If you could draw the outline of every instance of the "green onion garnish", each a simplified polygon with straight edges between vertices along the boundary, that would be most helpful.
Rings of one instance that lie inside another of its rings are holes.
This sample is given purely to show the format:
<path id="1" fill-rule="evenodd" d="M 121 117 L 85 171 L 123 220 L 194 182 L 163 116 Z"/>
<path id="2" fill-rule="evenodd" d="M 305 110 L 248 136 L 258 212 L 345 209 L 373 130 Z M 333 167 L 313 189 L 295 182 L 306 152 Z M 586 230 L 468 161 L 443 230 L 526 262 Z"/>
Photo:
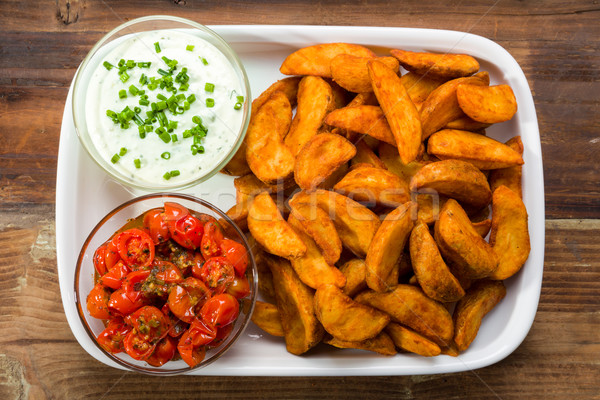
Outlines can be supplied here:
<path id="1" fill-rule="evenodd" d="M 119 152 L 119 156 L 121 156 L 121 157 L 125 155 L 127 153 L 127 149 L 124 147 L 122 147 Z"/>
<path id="2" fill-rule="evenodd" d="M 140 159 L 134 159 L 134 164 L 137 169 L 139 169 L 141 167 L 141 163 Z"/>
<path id="3" fill-rule="evenodd" d="M 213 98 L 207 98 L 206 101 L 206 106 L 210 108 L 214 107 L 215 102 Z"/>
<path id="4" fill-rule="evenodd" d="M 238 110 L 242 108 L 242 103 L 239 102 L 235 104 L 234 107 L 235 110 Z"/>
<path id="5" fill-rule="evenodd" d="M 244 102 L 244 96 L 239 95 L 239 96 L 236 97 L 237 101 L 237 102 L 241 103 Z"/>
<path id="6" fill-rule="evenodd" d="M 126 73 L 128 72 L 124 71 L 119 75 L 120 80 L 124 83 L 128 81 L 127 80 L 131 77 Z"/>
<path id="7" fill-rule="evenodd" d="M 169 152 L 164 152 L 161 154 L 161 158 L 162 158 L 166 160 L 170 159 L 171 155 Z"/>
<path id="8" fill-rule="evenodd" d="M 172 142 L 177 142 L 178 140 L 177 136 L 176 134 L 172 134 L 171 137 Z"/>
<path id="9" fill-rule="evenodd" d="M 156 53 L 160 53 L 161 51 L 161 50 L 159 42 L 155 42 L 154 45 Z"/>
<path id="10" fill-rule="evenodd" d="M 170 75 L 170 72 L 166 71 L 162 69 L 158 69 L 157 72 L 162 75 L 165 76 Z"/>
<path id="11" fill-rule="evenodd" d="M 127 60 L 126 65 L 128 69 L 131 69 L 135 67 L 136 65 L 135 61 L 133 60 Z"/>
<path id="12" fill-rule="evenodd" d="M 187 51 L 193 51 L 195 46 L 193 45 L 187 45 L 186 48 Z"/>
<path id="13" fill-rule="evenodd" d="M 129 89 L 129 92 L 133 95 L 137 95 L 139 91 L 139 90 L 136 86 L 132 84 L 133 85 L 130 85 L 128 89 Z"/>
<path id="14" fill-rule="evenodd" d="M 204 58 L 200 56 L 199 57 L 199 58 L 204 65 L 208 65 L 208 61 Z"/>
<path id="15" fill-rule="evenodd" d="M 205 85 L 205 91 L 210 93 L 214 92 L 215 85 L 212 83 L 207 82 Z"/>
<path id="16" fill-rule="evenodd" d="M 165 180 L 169 180 L 171 178 L 171 174 L 170 172 L 166 172 L 163 176 L 163 177 Z"/>
<path id="17" fill-rule="evenodd" d="M 172 177 L 178 176 L 180 175 L 180 171 L 178 170 L 172 170 L 174 171 L 170 171 L 171 178 Z"/>
<path id="18" fill-rule="evenodd" d="M 111 161 L 114 165 L 115 164 L 119 161 L 120 157 L 119 154 L 114 154 L 112 158 L 111 157 Z"/>
<path id="19" fill-rule="evenodd" d="M 151 66 L 151 62 L 138 62 L 137 65 L 138 67 L 143 68 L 149 68 Z"/>
<path id="20" fill-rule="evenodd" d="M 124 59 L 120 59 L 118 63 L 118 67 L 122 67 L 125 66 L 126 61 Z"/>
<path id="21" fill-rule="evenodd" d="M 127 96 L 126 90 L 123 89 L 119 91 L 119 95 L 118 93 L 120 99 L 126 98 Z"/>
<path id="22" fill-rule="evenodd" d="M 109 62 L 104 60 L 103 65 L 107 70 L 110 70 L 115 66 L 113 65 Z"/>

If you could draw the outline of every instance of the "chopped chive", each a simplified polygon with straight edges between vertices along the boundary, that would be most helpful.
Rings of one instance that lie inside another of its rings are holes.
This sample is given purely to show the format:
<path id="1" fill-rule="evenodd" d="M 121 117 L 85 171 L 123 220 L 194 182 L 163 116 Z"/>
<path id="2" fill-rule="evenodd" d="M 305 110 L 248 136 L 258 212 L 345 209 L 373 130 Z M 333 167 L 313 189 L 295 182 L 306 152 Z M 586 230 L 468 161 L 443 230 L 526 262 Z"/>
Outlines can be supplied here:
<path id="1" fill-rule="evenodd" d="M 205 85 L 205 91 L 211 93 L 215 92 L 214 91 L 215 85 L 212 83 L 207 82 Z"/>
<path id="2" fill-rule="evenodd" d="M 169 160 L 171 156 L 172 155 L 168 152 L 164 152 L 161 154 L 161 158 L 166 159 L 164 160 Z"/>
<path id="3" fill-rule="evenodd" d="M 180 171 L 178 170 L 172 170 L 174 171 L 170 171 L 170 176 L 173 177 L 178 176 L 180 175 Z"/>
<path id="4" fill-rule="evenodd" d="M 126 65 L 128 69 L 131 69 L 135 67 L 136 65 L 135 61 L 133 60 L 127 60 Z"/>
<path id="5" fill-rule="evenodd" d="M 144 125 L 144 121 L 136 114 L 133 118 L 134 122 L 139 126 L 143 126 Z"/>
<path id="6" fill-rule="evenodd" d="M 154 45 L 156 53 L 160 53 L 161 51 L 161 50 L 159 42 L 155 42 Z"/>
<path id="7" fill-rule="evenodd" d="M 107 70 L 112 70 L 110 69 L 114 68 L 114 64 L 113 66 L 110 62 L 107 61 L 105 61 L 104 60 L 103 65 Z"/>
<path id="8" fill-rule="evenodd" d="M 202 120 L 200 116 L 197 115 L 192 118 L 192 122 L 196 124 L 202 124 Z"/>
<path id="9" fill-rule="evenodd" d="M 178 140 L 178 138 L 176 134 L 172 134 L 171 137 L 172 142 L 177 142 Z"/>
<path id="10" fill-rule="evenodd" d="M 138 114 L 141 113 L 141 108 L 139 107 L 134 107 L 134 112 Z"/>
<path id="11" fill-rule="evenodd" d="M 119 95 L 118 93 L 120 99 L 126 98 L 127 96 L 126 90 L 123 89 L 119 91 Z"/>
<path id="12" fill-rule="evenodd" d="M 119 156 L 121 156 L 121 157 L 125 155 L 127 153 L 127 149 L 124 147 L 122 147 L 119 152 Z"/>
<path id="13" fill-rule="evenodd" d="M 134 159 L 134 164 L 137 170 L 138 169 L 141 167 L 141 163 L 140 159 Z"/>
<path id="14" fill-rule="evenodd" d="M 124 71 L 119 75 L 120 80 L 124 83 L 128 81 L 127 80 L 131 77 L 126 73 L 128 72 Z"/>
<path id="15" fill-rule="evenodd" d="M 158 101 L 160 102 L 156 103 L 157 105 L 157 109 L 159 110 L 163 110 L 167 108 L 167 103 L 164 101 Z"/>
<path id="16" fill-rule="evenodd" d="M 184 105 L 183 106 L 184 110 L 189 110 L 190 108 L 190 103 L 188 101 L 184 101 Z"/>
<path id="17" fill-rule="evenodd" d="M 162 69 L 158 69 L 157 72 L 162 75 L 165 76 L 170 75 L 170 72 L 166 71 Z"/>
<path id="18" fill-rule="evenodd" d="M 184 83 L 180 85 L 179 90 L 181 91 L 185 91 L 189 88 L 189 84 L 188 83 Z"/>
<path id="19" fill-rule="evenodd" d="M 165 180 L 169 180 L 171 178 L 171 174 L 170 172 L 166 172 L 163 176 L 163 177 Z"/>
<path id="20" fill-rule="evenodd" d="M 199 154 L 203 154 L 205 150 L 203 146 L 198 146 L 198 152 Z"/>
<path id="21" fill-rule="evenodd" d="M 125 66 L 126 61 L 124 59 L 120 59 L 118 63 L 118 67 L 122 67 Z"/>
<path id="22" fill-rule="evenodd" d="M 192 134 L 190 130 L 185 130 L 182 134 L 183 138 L 188 138 L 192 136 Z"/>
<path id="23" fill-rule="evenodd" d="M 208 65 L 208 61 L 203 57 L 199 56 L 199 58 L 204 65 Z"/>
<path id="24" fill-rule="evenodd" d="M 137 95 L 139 91 L 139 90 L 136 86 L 132 84 L 133 85 L 130 85 L 128 89 L 131 94 L 133 95 Z"/>
<path id="25" fill-rule="evenodd" d="M 189 104 L 191 104 L 195 102 L 196 98 L 194 94 L 190 94 L 187 98 L 187 102 L 188 100 Z"/>
<path id="26" fill-rule="evenodd" d="M 114 165 L 115 164 L 119 161 L 120 157 L 119 154 L 114 154 L 111 159 L 111 161 Z"/>
<path id="27" fill-rule="evenodd" d="M 236 97 L 237 101 L 237 102 L 241 103 L 244 102 L 244 96 L 239 95 L 239 96 Z"/>
<path id="28" fill-rule="evenodd" d="M 171 140 L 171 136 L 166 132 L 162 132 L 164 133 L 159 134 L 159 138 L 165 143 L 169 143 Z"/>
<path id="29" fill-rule="evenodd" d="M 235 104 L 234 107 L 235 110 L 238 110 L 242 108 L 242 103 L 239 102 Z"/>
<path id="30" fill-rule="evenodd" d="M 186 48 L 187 51 L 193 51 L 195 46 L 193 45 L 187 45 Z"/>
<path id="31" fill-rule="evenodd" d="M 139 82 L 142 86 L 143 85 L 148 83 L 148 77 L 144 74 L 142 74 L 139 80 Z"/>
<path id="32" fill-rule="evenodd" d="M 151 62 L 138 62 L 137 65 L 138 67 L 143 68 L 149 68 L 151 66 Z"/>
<path id="33" fill-rule="evenodd" d="M 207 98 L 206 101 L 206 105 L 209 109 L 210 108 L 214 107 L 215 102 L 213 98 Z"/>
<path id="34" fill-rule="evenodd" d="M 145 131 L 148 132 L 152 132 L 154 128 L 153 127 L 152 125 L 145 125 Z"/>

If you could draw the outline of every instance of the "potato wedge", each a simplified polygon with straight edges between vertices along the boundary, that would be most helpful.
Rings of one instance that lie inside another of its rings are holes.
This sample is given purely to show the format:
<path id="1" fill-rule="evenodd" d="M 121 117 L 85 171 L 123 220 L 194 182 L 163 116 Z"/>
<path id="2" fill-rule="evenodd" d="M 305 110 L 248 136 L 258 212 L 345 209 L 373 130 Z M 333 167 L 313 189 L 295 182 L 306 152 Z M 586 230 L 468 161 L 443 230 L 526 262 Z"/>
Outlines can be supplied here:
<path id="1" fill-rule="evenodd" d="M 417 171 L 410 181 L 410 187 L 411 191 L 423 192 L 427 193 L 433 191 L 435 194 L 447 196 L 463 203 L 469 204 L 478 209 L 482 208 L 490 203 L 492 194 L 485 175 L 478 169 L 470 163 L 458 160 L 445 160 L 427 164 Z"/>
<path id="2" fill-rule="evenodd" d="M 397 49 L 394 49 L 389 52 L 399 60 L 400 64 L 406 69 L 421 75 L 426 75 L 444 79 L 451 79 L 469 76 L 477 72 L 480 66 L 476 59 L 469 55 L 463 54 L 441 54 L 422 52 L 415 52 Z"/>
<path id="3" fill-rule="evenodd" d="M 360 93 L 369 92 L 373 90 L 369 76 L 367 66 L 367 62 L 375 57 L 360 57 L 349 54 L 339 54 L 331 60 L 331 74 L 333 79 L 342 87 L 351 92 Z M 380 57 L 376 59 L 385 64 L 397 74 L 399 70 L 399 64 L 397 59 L 393 57 Z"/>
<path id="4" fill-rule="evenodd" d="M 492 281 L 484 280 L 478 282 L 469 289 L 466 294 L 458 303 L 455 309 L 454 313 L 455 335 L 454 340 L 459 351 L 463 351 L 467 349 L 476 337 L 482 321 L 483 317 L 497 305 L 506 296 L 506 289 L 504 285 L 501 281 Z"/>
<path id="5" fill-rule="evenodd" d="M 250 200 L 245 200 L 238 202 L 232 207 L 225 212 L 243 232 L 248 230 L 247 218 L 251 202 Z"/>
<path id="6" fill-rule="evenodd" d="M 510 120 L 517 111 L 517 102 L 511 87 L 505 84 L 492 86 L 480 86 L 469 84 L 462 84 L 457 87 L 456 94 L 459 106 L 466 115 L 476 121 L 489 124 L 498 123 Z"/>
<path id="7" fill-rule="evenodd" d="M 366 164 L 360 164 L 351 169 L 334 187 L 335 191 L 360 202 L 365 202 L 369 205 L 375 204 L 393 207 L 403 204 L 410 200 L 410 192 L 408 184 L 406 181 L 389 171 Z"/>
<path id="8" fill-rule="evenodd" d="M 240 176 L 245 175 L 252 172 L 247 162 L 246 157 L 247 146 L 245 137 L 244 140 L 234 155 L 231 159 L 220 172 L 228 175 L 235 176 Z"/>
<path id="9" fill-rule="evenodd" d="M 476 121 L 465 115 L 447 123 L 444 128 L 449 129 L 453 129 L 464 130 L 472 132 L 476 132 L 481 131 L 485 129 L 492 124 L 483 123 Z"/>
<path id="10" fill-rule="evenodd" d="M 374 237 L 368 250 L 366 257 L 366 281 L 369 288 L 378 292 L 388 291 L 390 288 L 387 283 L 389 276 L 393 269 L 398 267 L 403 251 L 404 247 L 409 237 L 414 225 L 412 213 L 416 213 L 416 203 L 407 202 L 401 205 L 387 215 L 381 224 Z M 397 276 L 394 282 L 398 282 Z"/>
<path id="11" fill-rule="evenodd" d="M 324 333 L 323 328 L 315 316 L 314 291 L 300 280 L 288 261 L 280 258 L 268 257 L 266 259 L 273 275 L 273 280 L 276 298 L 287 349 L 292 354 L 299 355 L 304 353 L 316 345 L 322 340 Z"/>
<path id="12" fill-rule="evenodd" d="M 441 196 L 436 194 L 418 193 L 416 195 L 416 201 L 418 205 L 417 220 L 422 221 L 428 225 L 432 225 L 439 217 L 439 213 L 444 203 L 447 199 L 445 196 Z"/>
<path id="13" fill-rule="evenodd" d="M 519 165 L 515 166 L 491 171 L 488 179 L 493 193 L 498 187 L 503 185 L 508 187 L 516 193 L 522 198 L 522 166 Z M 505 144 L 522 156 L 524 151 L 524 147 L 522 142 L 520 136 L 515 136 L 507 141 Z"/>
<path id="14" fill-rule="evenodd" d="M 294 203 L 292 206 L 290 203 L 291 213 L 297 222 L 301 225 L 303 230 L 312 238 L 320 249 L 325 260 L 328 264 L 333 265 L 339 260 L 342 249 L 342 243 L 334 224 L 328 213 L 316 205 L 301 203 Z"/>
<path id="15" fill-rule="evenodd" d="M 288 133 L 285 139 L 285 143 L 294 155 L 297 155 L 306 143 L 318 133 L 326 115 L 335 108 L 335 104 L 333 91 L 330 85 L 324 79 L 314 76 L 304 76 L 300 82 L 298 90 L 298 102 L 297 109 Z"/>
<path id="16" fill-rule="evenodd" d="M 302 240 L 283 218 L 276 204 L 268 193 L 260 193 L 254 200 L 249 210 L 248 219 L 248 226 L 249 230 L 258 243 L 262 245 L 265 250 L 272 254 L 286 258 L 295 258 L 303 256 L 306 252 L 306 246 Z"/>
<path id="17" fill-rule="evenodd" d="M 385 143 L 379 143 L 378 150 L 379 157 L 386 166 L 388 170 L 402 178 L 406 181 L 409 182 L 417 171 L 430 162 L 426 160 L 416 160 L 406 164 L 401 161 L 396 147 Z"/>
<path id="18" fill-rule="evenodd" d="M 430 93 L 442 84 L 445 80 L 433 78 L 429 76 L 420 75 L 413 72 L 409 72 L 401 76 L 401 81 L 405 87 L 411 99 L 415 105 L 422 103 L 426 100 Z"/>
<path id="19" fill-rule="evenodd" d="M 276 191 L 276 186 L 268 185 L 256 177 L 254 174 L 251 173 L 246 175 L 235 178 L 233 182 L 236 190 L 236 201 L 241 202 L 239 201 L 250 200 L 260 193 L 265 192 L 272 193 Z"/>
<path id="20" fill-rule="evenodd" d="M 488 234 L 490 231 L 492 224 L 492 220 L 490 219 L 486 219 L 481 221 L 476 222 L 472 222 L 473 227 L 478 234 L 482 237 L 485 238 Z"/>
<path id="21" fill-rule="evenodd" d="M 331 111 L 325 119 L 325 123 L 332 126 L 353 131 L 358 133 L 367 135 L 390 144 L 396 146 L 396 141 L 389 124 L 381 108 L 377 106 L 369 105 L 362 105 L 358 106 L 346 107 Z"/>
<path id="22" fill-rule="evenodd" d="M 467 83 L 472 85 L 487 86 L 489 83 L 489 75 L 478 74 L 470 77 L 459 78 L 446 82 L 434 90 L 424 102 L 420 112 L 423 132 L 423 140 L 442 128 L 452 121 L 465 115 L 458 103 L 456 92 L 458 86 Z"/>
<path id="23" fill-rule="evenodd" d="M 255 115 L 246 135 L 246 158 L 252 172 L 262 181 L 268 184 L 275 184 L 280 181 L 291 179 L 295 162 L 295 157 L 282 141 L 290 126 L 292 118 L 292 111 L 288 98 L 281 91 L 277 91 L 272 94 Z"/>
<path id="24" fill-rule="evenodd" d="M 377 60 L 370 60 L 368 63 L 369 75 L 371 79 L 373 90 L 379 102 L 388 122 L 395 139 L 399 154 L 401 159 L 404 163 L 408 163 L 412 161 L 417 157 L 422 138 L 422 132 L 421 119 L 419 114 L 400 79 L 396 73 L 385 64 Z"/>
<path id="25" fill-rule="evenodd" d="M 476 231 L 464 210 L 454 199 L 449 199 L 445 203 L 435 224 L 435 239 L 444 258 L 460 271 L 460 275 L 472 279 L 478 279 L 490 276 L 498 268 L 498 259 L 493 249 Z"/>
<path id="26" fill-rule="evenodd" d="M 258 288 L 259 292 L 264 298 L 271 299 L 275 299 L 275 293 L 273 285 L 273 277 L 270 269 L 265 259 L 266 253 L 260 244 L 254 238 L 251 233 L 247 232 L 246 234 L 246 238 L 255 260 L 257 266 L 258 278 Z"/>
<path id="27" fill-rule="evenodd" d="M 340 271 L 346 276 L 346 285 L 342 289 L 345 295 L 352 297 L 363 290 L 367 288 L 366 279 L 366 265 L 364 260 L 356 258 L 346 262 L 339 267 Z"/>
<path id="28" fill-rule="evenodd" d="M 349 54 L 360 57 L 374 57 L 375 53 L 363 46 L 345 43 L 328 43 L 324 44 L 319 44 L 302 48 L 288 55 L 280 67 L 280 72 L 285 75 L 311 75 L 331 78 L 331 62 L 333 58 L 340 54 Z"/>
<path id="29" fill-rule="evenodd" d="M 343 245 L 360 258 L 364 258 L 374 235 L 378 228 L 381 222 L 378 216 L 364 206 L 347 197 L 332 191 L 318 189 L 312 193 L 303 192 L 299 192 L 290 200 L 290 204 L 301 203 L 306 203 L 320 207 L 329 214 L 335 226 Z"/>
<path id="30" fill-rule="evenodd" d="M 355 297 L 355 301 L 364 304 L 374 307 L 390 315 L 392 320 L 410 328 L 441 346 L 450 342 L 454 333 L 454 326 L 449 312 L 443 305 L 427 297 L 421 289 L 407 284 L 398 284 L 393 291 L 387 292 L 364 291 Z"/>
<path id="31" fill-rule="evenodd" d="M 415 226 L 410 235 L 410 253 L 412 266 L 420 286 L 428 297 L 443 303 L 454 302 L 466 295 L 458 280 L 454 276 L 442 258 L 436 242 L 430 233 L 427 225 L 423 221 L 418 221 Z"/>
<path id="32" fill-rule="evenodd" d="M 358 93 L 345 107 L 353 107 L 357 106 L 366 105 L 378 106 L 378 102 L 376 97 L 371 88 L 369 92 Z"/>
<path id="33" fill-rule="evenodd" d="M 278 309 L 276 305 L 269 303 L 257 300 L 252 314 L 251 319 L 256 325 L 264 331 L 273 336 L 281 337 L 285 336 Z"/>
<path id="34" fill-rule="evenodd" d="M 341 289 L 335 286 L 336 285 L 321 285 L 316 291 L 314 299 L 315 311 L 317 318 L 321 323 L 326 331 L 336 338 L 345 341 L 363 341 L 377 336 L 389 322 L 390 318 L 387 314 L 367 305 L 361 304 L 356 302 L 349 297 L 342 293 Z"/>
<path id="35" fill-rule="evenodd" d="M 406 351 L 428 357 L 436 356 L 441 353 L 441 349 L 437 344 L 414 331 L 391 321 L 385 329 L 385 331 L 391 338 L 396 347 L 400 348 Z"/>
<path id="36" fill-rule="evenodd" d="M 338 348 L 347 349 L 357 349 L 371 351 L 384 355 L 393 355 L 397 354 L 395 345 L 390 336 L 386 332 L 382 332 L 373 338 L 362 341 L 344 341 L 334 337 L 324 340 L 325 343 Z"/>
<path id="37" fill-rule="evenodd" d="M 500 186 L 493 192 L 492 207 L 492 224 L 490 236 L 490 244 L 498 257 L 499 263 L 498 267 L 490 276 L 491 279 L 502 280 L 509 278 L 518 272 L 522 267 L 528 258 L 530 251 L 530 240 L 528 228 L 528 216 L 526 208 L 520 197 L 514 192 L 506 186 Z"/>
<path id="38" fill-rule="evenodd" d="M 354 145 L 340 135 L 328 133 L 322 133 L 310 139 L 298 154 L 294 170 L 294 175 L 296 182 L 300 188 L 307 190 L 315 189 L 318 185 L 322 183 L 340 167 L 356 155 L 356 149 Z"/>
<path id="39" fill-rule="evenodd" d="M 484 170 L 488 170 L 508 167 L 523 164 L 523 160 L 520 154 L 515 151 L 508 146 L 489 137 L 475 133 L 461 130 L 447 129 L 443 129 L 431 135 L 428 142 L 427 151 L 442 160 L 447 159 L 455 159 L 470 162 L 478 168 Z"/>
<path id="40" fill-rule="evenodd" d="M 387 170 L 386 166 L 381 160 L 374 152 L 364 140 L 360 140 L 355 144 L 356 150 L 356 155 L 350 161 L 352 166 L 359 164 L 367 164 L 377 168 Z"/>
<path id="41" fill-rule="evenodd" d="M 306 246 L 307 250 L 304 255 L 290 260 L 292 266 L 302 281 L 308 286 L 315 289 L 324 284 L 332 284 L 341 288 L 345 285 L 346 279 L 343 273 L 338 270 L 335 266 L 328 264 L 314 240 L 307 234 L 298 220 L 292 214 L 288 218 L 288 222 Z"/>

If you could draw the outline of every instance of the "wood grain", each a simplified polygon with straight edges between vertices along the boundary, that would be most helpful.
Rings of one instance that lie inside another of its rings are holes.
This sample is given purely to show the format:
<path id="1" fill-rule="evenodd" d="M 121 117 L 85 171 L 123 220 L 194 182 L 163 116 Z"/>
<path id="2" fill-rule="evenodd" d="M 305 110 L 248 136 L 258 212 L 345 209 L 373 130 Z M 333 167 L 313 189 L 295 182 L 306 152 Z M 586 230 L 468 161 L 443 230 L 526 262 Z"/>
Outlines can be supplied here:
<path id="1" fill-rule="evenodd" d="M 147 0 L 120 1 L 60 0 L 22 1 L 0 0 L 0 289 L 0 399 L 157 399 L 220 398 L 377 399 L 381 398 L 476 399 L 599 399 L 600 357 L 600 268 L 598 239 L 600 232 L 600 165 L 597 161 L 600 145 L 599 95 L 600 91 L 600 5 L 590 1 L 563 1 L 525 2 L 516 0 L 484 1 L 329 1 L 237 1 Z M 466 31 L 492 39 L 507 49 L 521 65 L 533 92 L 540 130 L 544 165 L 546 209 L 546 240 L 543 288 L 535 321 L 524 343 L 505 360 L 481 370 L 429 376 L 288 378 L 252 377 L 184 377 L 156 378 L 113 370 L 91 358 L 77 343 L 66 322 L 57 279 L 54 216 L 56 161 L 64 104 L 75 70 L 90 48 L 105 32 L 132 18 L 153 14 L 179 15 L 206 24 L 280 24 L 398 26 Z"/>

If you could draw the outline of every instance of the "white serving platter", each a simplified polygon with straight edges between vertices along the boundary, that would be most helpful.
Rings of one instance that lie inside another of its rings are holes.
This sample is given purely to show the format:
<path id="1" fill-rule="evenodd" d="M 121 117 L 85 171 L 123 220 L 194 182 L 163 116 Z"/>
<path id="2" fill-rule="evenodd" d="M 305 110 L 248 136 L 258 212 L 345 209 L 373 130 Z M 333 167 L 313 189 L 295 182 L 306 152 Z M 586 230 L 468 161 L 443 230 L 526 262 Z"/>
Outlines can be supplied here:
<path id="1" fill-rule="evenodd" d="M 543 270 L 544 248 L 544 196 L 542 158 L 538 125 L 531 92 L 521 68 L 512 56 L 498 44 L 482 37 L 462 32 L 403 28 L 297 26 L 215 26 L 211 27 L 232 45 L 246 67 L 254 98 L 280 77 L 279 66 L 289 53 L 304 46 L 327 42 L 348 42 L 374 46 L 381 52 L 388 48 L 440 52 L 467 53 L 477 58 L 482 68 L 490 73 L 491 84 L 507 83 L 513 88 L 518 104 L 518 112 L 511 121 L 495 125 L 487 131 L 488 135 L 502 141 L 520 134 L 524 145 L 523 194 L 528 211 L 531 242 L 531 253 L 526 264 L 518 274 L 506 281 L 507 297 L 485 317 L 477 337 L 468 350 L 458 357 L 442 356 L 428 358 L 407 354 L 388 357 L 357 350 L 338 350 L 322 344 L 304 356 L 294 356 L 287 352 L 282 338 L 271 337 L 251 323 L 237 343 L 215 363 L 194 373 L 200 375 L 292 376 L 411 375 L 457 372 L 485 367 L 504 359 L 518 347 L 527 335 L 533 322 L 539 300 Z M 62 300 L 68 322 L 78 342 L 94 358 L 116 368 L 121 368 L 96 348 L 84 329 L 77 312 L 74 289 L 74 271 L 81 245 L 97 222 L 108 212 L 123 202 L 143 193 L 123 186 L 110 178 L 94 163 L 81 146 L 76 135 L 71 111 L 72 107 L 70 90 L 65 106 L 60 141 L 56 193 L 56 232 L 58 273 Z M 220 174 L 206 182 L 182 192 L 198 196 L 226 210 L 236 202 L 232 178 Z"/>

